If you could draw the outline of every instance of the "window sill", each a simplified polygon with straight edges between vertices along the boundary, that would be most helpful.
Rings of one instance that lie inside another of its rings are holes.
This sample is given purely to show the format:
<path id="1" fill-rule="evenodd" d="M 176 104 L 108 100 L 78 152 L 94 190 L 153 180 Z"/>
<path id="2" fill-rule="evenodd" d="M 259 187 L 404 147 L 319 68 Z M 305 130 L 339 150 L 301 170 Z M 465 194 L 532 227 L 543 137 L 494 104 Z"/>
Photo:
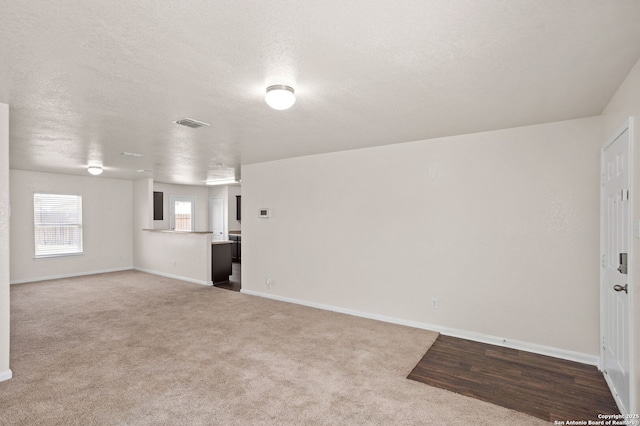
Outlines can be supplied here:
<path id="1" fill-rule="evenodd" d="M 67 257 L 81 256 L 84 255 L 84 252 L 79 252 L 77 253 L 64 253 L 58 254 L 42 255 L 38 255 L 34 256 L 34 260 L 50 259 L 54 258 Z"/>

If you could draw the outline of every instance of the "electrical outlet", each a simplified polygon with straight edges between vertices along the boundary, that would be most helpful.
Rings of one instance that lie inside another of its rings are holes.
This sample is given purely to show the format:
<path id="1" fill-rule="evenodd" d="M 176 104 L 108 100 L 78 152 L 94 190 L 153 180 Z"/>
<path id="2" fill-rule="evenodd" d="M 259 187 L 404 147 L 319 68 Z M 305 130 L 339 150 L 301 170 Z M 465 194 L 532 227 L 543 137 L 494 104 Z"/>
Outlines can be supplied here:
<path id="1" fill-rule="evenodd" d="M 438 307 L 438 299 L 436 298 L 432 298 L 431 301 L 431 308 L 433 309 L 437 309 Z"/>
<path id="2" fill-rule="evenodd" d="M 273 281 L 271 277 L 270 276 L 266 276 L 268 277 L 265 277 L 265 284 L 267 288 L 267 289 L 271 289 L 272 285 L 273 285 Z"/>

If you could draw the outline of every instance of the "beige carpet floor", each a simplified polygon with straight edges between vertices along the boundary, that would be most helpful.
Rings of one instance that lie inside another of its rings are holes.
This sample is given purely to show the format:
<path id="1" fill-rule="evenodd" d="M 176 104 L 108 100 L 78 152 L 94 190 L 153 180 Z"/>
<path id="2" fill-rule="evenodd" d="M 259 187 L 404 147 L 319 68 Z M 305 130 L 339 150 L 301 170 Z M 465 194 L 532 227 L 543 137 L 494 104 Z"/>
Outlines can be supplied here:
<path id="1" fill-rule="evenodd" d="M 548 423 L 513 411 L 409 380 L 405 378 L 436 338 L 436 333 L 241 294 L 133 271 L 113 273 L 11 286 L 11 363 L 14 379 L 0 383 L 0 425 L 149 425 L 168 424 L 191 425 L 353 425 L 542 425 Z"/>

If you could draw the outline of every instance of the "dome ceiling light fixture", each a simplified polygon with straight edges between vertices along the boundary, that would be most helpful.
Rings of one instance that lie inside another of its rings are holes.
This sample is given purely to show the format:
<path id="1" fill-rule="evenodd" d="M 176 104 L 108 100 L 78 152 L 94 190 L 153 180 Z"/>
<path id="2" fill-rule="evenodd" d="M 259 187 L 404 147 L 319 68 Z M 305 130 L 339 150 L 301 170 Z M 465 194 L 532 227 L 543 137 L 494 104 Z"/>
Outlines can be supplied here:
<path id="1" fill-rule="evenodd" d="M 272 108 L 278 110 L 285 110 L 289 108 L 294 104 L 296 100 L 293 88 L 289 86 L 283 85 L 273 85 L 266 88 L 265 102 Z"/>
<path id="2" fill-rule="evenodd" d="M 99 166 L 89 166 L 87 170 L 88 170 L 89 173 L 96 176 L 102 174 L 103 172 L 103 168 Z"/>

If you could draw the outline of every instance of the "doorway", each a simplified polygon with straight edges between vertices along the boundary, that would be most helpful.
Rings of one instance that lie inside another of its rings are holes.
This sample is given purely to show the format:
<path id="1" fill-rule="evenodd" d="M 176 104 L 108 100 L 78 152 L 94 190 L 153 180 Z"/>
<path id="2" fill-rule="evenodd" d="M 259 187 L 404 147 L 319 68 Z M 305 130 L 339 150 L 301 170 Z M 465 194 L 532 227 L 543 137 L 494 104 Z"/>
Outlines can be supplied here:
<path id="1" fill-rule="evenodd" d="M 221 197 L 210 197 L 210 229 L 212 233 L 212 241 L 223 241 L 228 239 L 228 223 L 228 211 L 225 211 L 226 208 L 225 199 Z M 232 262 L 231 274 L 228 281 L 217 283 L 213 285 L 216 287 L 240 292 L 241 286 L 241 271 L 240 264 L 236 262 Z M 229 245 L 233 248 L 233 243 Z"/>
<path id="2" fill-rule="evenodd" d="M 631 119 L 628 119 L 601 149 L 601 278 L 600 282 L 601 328 L 601 368 L 621 413 L 629 413 L 630 406 L 632 346 L 630 296 L 632 289 L 631 269 L 632 257 L 631 249 L 632 237 L 630 192 L 632 163 Z"/>
<path id="3" fill-rule="evenodd" d="M 234 291 L 239 292 L 241 291 L 241 267 L 240 263 L 234 262 L 232 264 L 232 275 L 229 277 L 229 281 L 228 281 L 213 285 L 216 287 Z"/>

